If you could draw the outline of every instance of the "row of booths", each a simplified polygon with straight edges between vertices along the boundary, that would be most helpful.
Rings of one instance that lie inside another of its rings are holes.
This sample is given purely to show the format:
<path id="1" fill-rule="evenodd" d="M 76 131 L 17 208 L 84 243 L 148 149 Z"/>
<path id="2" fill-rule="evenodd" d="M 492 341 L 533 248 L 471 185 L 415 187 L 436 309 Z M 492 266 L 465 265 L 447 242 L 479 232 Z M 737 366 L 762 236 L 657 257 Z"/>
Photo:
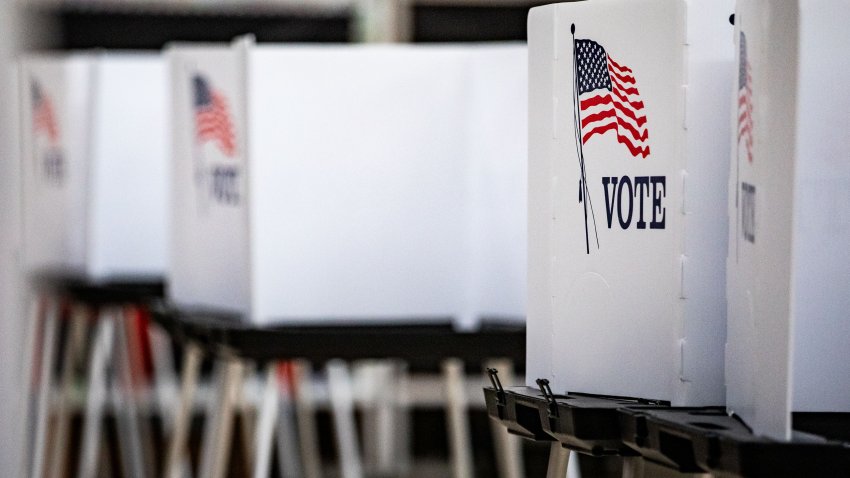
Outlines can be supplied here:
<path id="1" fill-rule="evenodd" d="M 595 456 L 614 455 L 626 458 L 625 476 L 641 475 L 643 459 L 684 472 L 732 476 L 845 476 L 850 473 L 848 345 L 850 204 L 850 140 L 845 133 L 850 96 L 836 89 L 850 77 L 846 23 L 850 12 L 842 2 L 589 0 L 536 7 L 529 14 L 529 246 L 527 387 L 503 387 L 497 379 L 485 391 L 491 416 L 517 435 L 555 443 L 549 470 L 558 477 L 570 450 Z"/>

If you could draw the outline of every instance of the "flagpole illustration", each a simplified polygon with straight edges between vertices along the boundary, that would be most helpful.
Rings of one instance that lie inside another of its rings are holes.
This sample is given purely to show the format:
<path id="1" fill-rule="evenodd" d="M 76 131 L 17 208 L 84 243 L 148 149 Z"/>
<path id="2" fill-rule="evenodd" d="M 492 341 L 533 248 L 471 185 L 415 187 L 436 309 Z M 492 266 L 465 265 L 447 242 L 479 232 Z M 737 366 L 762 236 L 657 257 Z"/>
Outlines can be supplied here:
<path id="1" fill-rule="evenodd" d="M 577 153 L 579 160 L 580 172 L 579 201 L 583 202 L 584 210 L 586 245 L 586 253 L 590 254 L 589 243 L 589 233 L 587 207 L 590 205 L 597 248 L 599 248 L 598 230 L 596 226 L 595 217 L 587 183 L 585 165 L 583 153 L 583 146 L 581 126 L 581 117 L 579 99 L 578 70 L 575 36 L 575 24 L 571 24 L 572 43 L 573 55 L 573 89 L 574 111 L 574 127 Z"/>

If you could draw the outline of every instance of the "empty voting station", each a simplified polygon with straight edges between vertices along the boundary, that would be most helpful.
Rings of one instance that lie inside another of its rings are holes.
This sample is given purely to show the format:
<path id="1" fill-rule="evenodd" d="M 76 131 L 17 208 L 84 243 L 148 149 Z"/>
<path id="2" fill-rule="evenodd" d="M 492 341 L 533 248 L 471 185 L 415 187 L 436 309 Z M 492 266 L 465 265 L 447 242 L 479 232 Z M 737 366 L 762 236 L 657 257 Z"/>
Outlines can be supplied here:
<path id="1" fill-rule="evenodd" d="M 5 0 L 0 3 L 0 425 L 0 478 L 850 478 L 850 29 L 850 3 L 843 0 L 434 0 Z"/>

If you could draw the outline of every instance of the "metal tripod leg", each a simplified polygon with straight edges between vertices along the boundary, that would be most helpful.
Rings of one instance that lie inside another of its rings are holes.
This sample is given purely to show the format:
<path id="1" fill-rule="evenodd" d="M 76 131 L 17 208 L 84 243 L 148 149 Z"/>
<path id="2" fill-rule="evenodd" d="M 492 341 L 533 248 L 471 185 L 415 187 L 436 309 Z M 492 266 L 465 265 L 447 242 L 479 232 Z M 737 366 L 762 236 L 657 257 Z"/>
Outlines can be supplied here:
<path id="1" fill-rule="evenodd" d="M 192 407 L 197 386 L 199 370 L 201 361 L 201 350 L 195 343 L 186 343 L 184 350 L 184 355 L 179 396 L 179 406 L 175 415 L 170 437 L 168 441 L 168 450 L 163 473 L 164 478 L 182 478 L 184 460 L 192 417 Z"/>
<path id="2" fill-rule="evenodd" d="M 341 476 L 345 478 L 363 478 L 363 472 L 359 452 L 358 438 L 354 418 L 354 400 L 351 379 L 348 366 L 344 361 L 334 360 L 329 362 L 326 366 L 332 413 L 336 434 Z"/>
<path id="3" fill-rule="evenodd" d="M 144 452 L 145 448 L 141 420 L 135 397 L 135 386 L 133 376 L 133 366 L 131 358 L 127 323 L 129 319 L 124 308 L 119 307 L 112 310 L 110 314 L 115 323 L 115 335 L 114 348 L 116 387 L 112 387 L 115 399 L 117 424 L 119 433 L 119 449 L 123 468 L 129 476 L 142 478 L 150 475 Z"/>
<path id="4" fill-rule="evenodd" d="M 240 393 L 243 371 L 243 366 L 239 359 L 232 357 L 221 359 L 217 365 L 219 369 L 217 406 L 214 414 L 208 417 L 203 444 L 202 457 L 199 477 L 204 478 L 223 478 L 227 472 L 232 442 L 234 414 L 238 397 L 236 396 Z"/>
<path id="5" fill-rule="evenodd" d="M 23 449 L 21 456 L 20 471 L 23 476 L 28 476 L 32 469 L 32 456 L 35 446 L 35 435 L 39 378 L 38 362 L 43 349 L 40 345 L 40 336 L 42 332 L 43 316 L 42 303 L 39 296 L 35 295 L 27 301 L 26 321 L 26 332 L 24 346 L 24 355 L 20 370 L 20 376 L 24 378 L 24 384 L 26 388 L 26 395 L 24 399 L 24 409 L 23 413 L 25 429 L 25 437 Z"/>
<path id="6" fill-rule="evenodd" d="M 81 478 L 94 478 L 97 474 L 103 417 L 107 394 L 107 374 L 113 353 L 114 329 L 114 322 L 101 314 L 96 320 L 96 327 L 87 368 L 88 382 L 83 423 L 81 455 L 77 475 Z"/>
<path id="7" fill-rule="evenodd" d="M 550 454 L 546 478 L 562 478 L 566 477 L 571 450 L 564 448 L 557 442 L 553 442 L 550 446 Z"/>
<path id="8" fill-rule="evenodd" d="M 264 382 L 260 407 L 255 428 L 255 434 L 253 446 L 255 455 L 254 466 L 254 478 L 268 478 L 271 465 L 274 433 L 279 407 L 279 393 L 276 364 L 272 362 L 266 365 L 264 376 Z"/>
<path id="9" fill-rule="evenodd" d="M 83 352 L 89 313 L 88 307 L 75 303 L 69 321 L 68 335 L 61 365 L 61 373 L 58 408 L 55 427 L 53 432 L 54 440 L 50 463 L 49 478 L 61 478 L 65 473 L 71 414 L 71 403 L 75 386 L 74 380 L 76 366 L 79 355 Z"/>
<path id="10" fill-rule="evenodd" d="M 510 435 L 505 428 L 495 421 L 490 420 L 490 426 L 496 450 L 497 464 L 500 478 L 522 478 L 523 474 L 523 467 L 521 446 L 521 442 L 518 437 Z M 514 382 L 513 373 L 513 365 L 512 361 L 506 359 L 488 361 L 486 368 L 494 368 L 499 371 L 499 375 L 506 384 L 510 384 Z"/>
<path id="11" fill-rule="evenodd" d="M 287 372 L 278 382 L 279 397 L 277 427 L 276 431 L 277 455 L 280 466 L 280 478 L 304 478 L 304 473 L 300 456 L 296 426 L 296 416 L 293 384 L 296 372 L 295 365 L 291 362 L 278 363 L 278 370 Z"/>
<path id="12" fill-rule="evenodd" d="M 39 363 L 37 401 L 35 417 L 35 428 L 32 458 L 30 468 L 31 476 L 37 478 L 43 477 L 47 445 L 47 430 L 50 417 L 50 402 L 53 378 L 53 367 L 56 348 L 56 333 L 60 304 L 54 300 L 46 300 L 42 333 L 40 365 Z"/>
<path id="13" fill-rule="evenodd" d="M 293 365 L 293 375 L 295 387 L 294 394 L 300 460 L 303 467 L 303 478 L 321 478 L 322 474 L 316 424 L 312 373 L 310 365 L 307 361 L 296 361 Z"/>
<path id="14" fill-rule="evenodd" d="M 443 377 L 445 382 L 447 403 L 446 404 L 447 427 L 449 431 L 449 441 L 450 457 L 452 468 L 452 477 L 457 478 L 471 478 L 473 473 L 472 468 L 471 441 L 467 413 L 467 407 L 464 389 L 464 365 L 459 359 L 448 359 L 443 362 Z"/>
<path id="15" fill-rule="evenodd" d="M 623 457 L 623 478 L 644 478 L 644 460 L 640 457 Z"/>

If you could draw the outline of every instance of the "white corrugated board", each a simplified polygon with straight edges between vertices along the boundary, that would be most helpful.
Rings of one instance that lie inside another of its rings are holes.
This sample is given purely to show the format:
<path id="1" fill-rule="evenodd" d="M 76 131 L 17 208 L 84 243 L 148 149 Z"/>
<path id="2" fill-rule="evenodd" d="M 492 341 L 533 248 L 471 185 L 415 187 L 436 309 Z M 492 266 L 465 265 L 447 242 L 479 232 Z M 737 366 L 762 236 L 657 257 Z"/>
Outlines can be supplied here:
<path id="1" fill-rule="evenodd" d="M 847 317 L 850 306 L 850 255 L 846 246 L 850 241 L 850 168 L 850 141 L 844 132 L 849 125 L 850 98 L 842 90 L 850 76 L 850 62 L 843 53 L 850 40 L 846 24 L 850 16 L 850 7 L 844 2 L 775 2 L 755 0 L 737 2 L 735 35 L 739 64 L 745 74 L 735 82 L 734 105 L 744 105 L 731 117 L 734 124 L 729 203 L 730 231 L 728 270 L 729 324 L 726 368 L 729 410 L 741 415 L 756 432 L 778 438 L 791 438 L 791 411 L 850 411 L 850 372 L 846 366 L 850 333 Z M 747 148 L 748 134 L 737 129 L 747 127 L 747 112 L 751 118 L 752 146 Z M 748 87 L 751 92 L 749 103 L 741 101 Z"/>
<path id="2" fill-rule="evenodd" d="M 166 70 L 164 62 L 159 55 L 124 54 L 76 54 L 64 56 L 33 56 L 22 59 L 20 65 L 21 124 L 23 141 L 22 162 L 24 201 L 24 262 L 27 272 L 68 274 L 96 280 L 118 277 L 162 276 L 165 268 L 166 252 L 167 135 L 168 131 Z"/>
<path id="3" fill-rule="evenodd" d="M 171 51 L 175 105 L 175 249 L 171 285 L 171 297 L 181 306 L 232 309 L 263 325 L 274 322 L 437 320 L 457 317 L 461 326 L 472 326 L 481 315 L 523 317 L 522 272 L 524 268 L 523 243 L 504 240 L 504 236 L 521 237 L 525 219 L 522 215 L 525 135 L 525 49 L 521 46 L 470 47 L 336 46 L 256 46 L 243 41 L 230 48 L 174 47 Z M 232 150 L 215 137 L 197 134 L 197 112 L 208 103 L 192 98 L 199 90 L 227 100 L 227 112 L 220 115 L 234 137 Z M 495 68 L 511 73 L 491 77 Z M 495 211 L 506 211 L 502 217 L 488 216 Z"/>
<path id="4" fill-rule="evenodd" d="M 671 400 L 675 404 L 715 404 L 723 402 L 723 352 L 725 319 L 723 262 L 726 254 L 726 215 L 728 105 L 716 100 L 728 94 L 733 65 L 731 2 L 663 0 L 597 0 L 550 5 L 532 9 L 529 18 L 529 100 L 530 106 L 528 383 L 539 377 L 550 378 L 554 389 Z M 595 105 L 586 102 L 594 96 L 616 98 L 614 89 L 626 96 L 634 119 L 621 112 L 608 117 L 606 111 L 622 111 L 623 100 Z M 616 129 L 585 134 L 616 121 Z"/>

